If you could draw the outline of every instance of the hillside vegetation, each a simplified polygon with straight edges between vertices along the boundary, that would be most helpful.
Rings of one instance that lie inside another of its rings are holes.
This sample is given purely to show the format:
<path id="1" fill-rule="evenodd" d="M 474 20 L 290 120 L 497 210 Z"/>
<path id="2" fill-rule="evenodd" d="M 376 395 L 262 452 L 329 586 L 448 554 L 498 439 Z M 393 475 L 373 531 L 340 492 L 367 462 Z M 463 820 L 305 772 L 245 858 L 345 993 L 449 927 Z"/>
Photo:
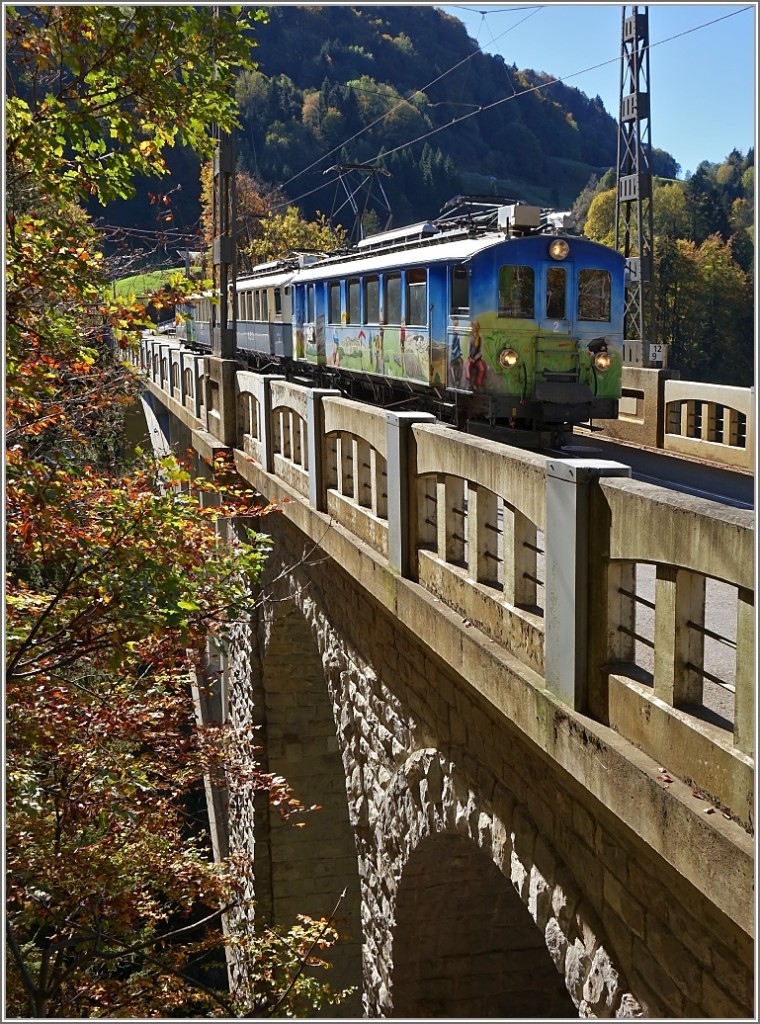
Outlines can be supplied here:
<path id="1" fill-rule="evenodd" d="M 345 204 L 345 195 L 328 169 L 332 166 L 372 162 L 390 173 L 381 179 L 396 224 L 435 215 L 444 201 L 460 191 L 507 195 L 544 206 L 569 206 L 593 174 L 600 175 L 617 163 L 617 123 L 600 101 L 543 74 L 480 52 L 460 21 L 429 6 L 343 7 L 273 7 L 269 8 L 270 21 L 256 30 L 256 70 L 240 75 L 237 92 L 243 122 L 238 142 L 240 166 L 266 181 L 285 184 L 292 199 L 299 197 L 307 215 Z M 657 172 L 673 178 L 678 169 L 671 156 L 657 152 Z"/>

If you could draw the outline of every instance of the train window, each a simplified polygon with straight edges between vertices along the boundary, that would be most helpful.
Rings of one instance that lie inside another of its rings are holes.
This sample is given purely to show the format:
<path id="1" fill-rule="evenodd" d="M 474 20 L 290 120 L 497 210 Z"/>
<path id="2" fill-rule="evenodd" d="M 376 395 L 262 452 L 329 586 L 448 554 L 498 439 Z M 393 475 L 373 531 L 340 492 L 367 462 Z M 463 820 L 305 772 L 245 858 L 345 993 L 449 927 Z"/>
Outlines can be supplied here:
<path id="1" fill-rule="evenodd" d="M 364 323 L 369 324 L 379 324 L 379 278 L 375 276 L 364 278 Z"/>
<path id="2" fill-rule="evenodd" d="M 584 269 L 579 272 L 578 291 L 578 320 L 609 322 L 611 309 L 611 275 L 608 271 L 593 269 Z"/>
<path id="3" fill-rule="evenodd" d="M 385 323 L 390 324 L 401 324 L 401 274 L 390 274 L 385 277 L 385 294 L 384 313 Z"/>
<path id="4" fill-rule="evenodd" d="M 257 288 L 254 292 L 254 320 L 259 321 L 263 320 L 262 314 L 261 290 Z"/>
<path id="5" fill-rule="evenodd" d="M 274 288 L 274 311 L 276 317 L 281 317 L 282 313 L 282 297 L 280 288 Z"/>
<path id="6" fill-rule="evenodd" d="M 451 271 L 451 313 L 466 313 L 469 309 L 469 271 L 463 267 L 454 267 Z"/>
<path id="7" fill-rule="evenodd" d="M 533 268 L 528 266 L 515 266 L 507 265 L 501 267 L 499 271 L 499 306 L 498 313 L 499 317 L 534 318 L 534 298 L 535 284 Z"/>
<path id="8" fill-rule="evenodd" d="M 336 281 L 328 283 L 329 299 L 329 323 L 334 324 L 341 324 L 341 318 L 340 283 Z"/>
<path id="9" fill-rule="evenodd" d="M 421 326 L 427 326 L 427 275 L 425 270 L 410 270 L 407 274 L 407 302 L 406 323 Z"/>
<path id="10" fill-rule="evenodd" d="M 564 267 L 553 267 L 548 267 L 546 281 L 546 317 L 550 319 L 564 319 L 566 315 L 566 272 Z"/>
<path id="11" fill-rule="evenodd" d="M 347 283 L 347 322 L 351 324 L 361 324 L 360 295 L 360 282 L 357 277 L 356 279 L 350 279 Z"/>
<path id="12" fill-rule="evenodd" d="M 315 286 L 312 284 L 306 286 L 306 322 L 310 323 L 314 323 L 315 319 Z"/>

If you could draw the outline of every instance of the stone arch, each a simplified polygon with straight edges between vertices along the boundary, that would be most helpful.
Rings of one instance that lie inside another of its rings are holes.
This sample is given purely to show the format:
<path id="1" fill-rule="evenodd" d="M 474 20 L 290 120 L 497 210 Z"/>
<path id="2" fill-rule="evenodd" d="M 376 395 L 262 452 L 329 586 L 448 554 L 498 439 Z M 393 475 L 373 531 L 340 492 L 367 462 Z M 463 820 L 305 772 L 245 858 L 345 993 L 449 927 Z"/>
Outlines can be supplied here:
<path id="1" fill-rule="evenodd" d="M 393 1016 L 407 1018 L 429 1017 L 539 1019 L 564 1019 L 575 1015 L 575 1007 L 550 956 L 541 933 L 511 883 L 472 840 L 459 832 L 445 832 L 423 838 L 407 861 L 396 895 L 396 918 L 394 930 Z"/>
<path id="2" fill-rule="evenodd" d="M 525 937 L 528 919 L 544 944 L 544 959 L 539 959 L 535 942 L 524 947 L 528 958 L 535 957 L 541 973 L 548 957 L 558 972 L 578 1017 L 643 1017 L 642 1007 L 629 991 L 613 957 L 600 922 L 566 866 L 540 834 L 528 812 L 506 789 L 495 783 L 490 798 L 479 795 L 457 763 L 433 749 L 416 751 L 394 775 L 375 826 L 378 871 L 394 924 L 393 937 L 384 943 L 378 935 L 369 944 L 379 951 L 378 973 L 382 979 L 375 1012 L 382 1016 L 425 1015 L 420 1004 L 413 1005 L 411 968 L 396 969 L 395 958 L 410 954 L 403 942 L 411 911 L 400 903 L 405 896 L 417 901 L 424 892 L 418 880 L 439 853 L 448 854 L 448 865 L 437 865 L 438 884 L 472 879 L 479 868 L 494 885 L 499 878 L 508 881 L 524 913 L 520 914 L 500 883 L 495 897 L 519 931 L 499 936 L 492 970 L 501 977 L 501 991 L 493 994 L 489 1008 L 480 1007 L 475 1014 L 484 1017 L 504 1015 L 493 1004 L 509 1004 L 509 974 L 495 968 L 509 954 L 509 944 Z M 441 946 L 442 954 L 459 963 L 460 987 L 466 988 L 466 971 L 472 972 L 471 954 L 464 943 L 473 933 L 469 922 L 461 922 L 463 942 Z M 521 996 L 537 1017 L 555 1017 L 554 1000 L 562 998 L 554 991 L 537 1014 L 534 993 Z M 434 1016 L 463 1016 L 453 997 Z M 396 1011 L 393 992 L 399 975 L 402 1005 Z M 418 977 L 427 984 L 433 977 L 427 966 Z M 457 905 L 466 908 L 466 898 Z"/>
<path id="3" fill-rule="evenodd" d="M 325 977 L 336 989 L 355 987 L 355 994 L 338 1007 L 326 1007 L 323 1016 L 356 1017 L 361 1005 L 362 949 L 359 872 L 353 830 L 350 824 L 343 765 L 338 745 L 332 702 L 318 647 L 303 615 L 292 600 L 266 602 L 261 621 L 257 718 L 266 770 L 287 780 L 295 796 L 314 811 L 285 822 L 268 802 L 257 799 L 254 826 L 256 913 L 276 925 L 287 926 L 295 922 L 298 913 L 320 918 L 330 916 L 344 888 L 346 892 L 334 921 L 344 938 L 326 957 L 333 967 Z"/>

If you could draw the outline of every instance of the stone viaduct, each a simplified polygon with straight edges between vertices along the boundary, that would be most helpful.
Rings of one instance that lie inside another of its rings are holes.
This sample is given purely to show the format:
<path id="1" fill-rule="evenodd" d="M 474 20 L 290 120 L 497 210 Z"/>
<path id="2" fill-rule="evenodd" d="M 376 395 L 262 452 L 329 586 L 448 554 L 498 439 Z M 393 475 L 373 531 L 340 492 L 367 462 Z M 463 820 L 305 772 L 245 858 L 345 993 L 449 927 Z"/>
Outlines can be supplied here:
<path id="1" fill-rule="evenodd" d="M 627 467 L 607 462 L 554 460 L 457 433 L 421 414 L 390 413 L 233 366 L 221 366 L 166 339 L 147 335 L 133 361 L 146 378 L 145 407 L 157 443 L 192 447 L 206 463 L 226 451 L 248 486 L 282 508 L 264 521 L 273 542 L 257 614 L 221 667 L 219 691 L 202 702 L 204 719 L 256 727 L 267 769 L 285 776 L 304 803 L 319 806 L 298 829 L 245 789 L 215 794 L 212 806 L 217 851 L 241 850 L 255 858 L 257 915 L 284 924 L 298 912 L 327 916 L 344 890 L 337 917 L 347 938 L 335 951 L 333 981 L 356 992 L 336 1013 L 345 1017 L 559 1018 L 596 1017 L 754 1017 L 754 599 L 752 515 L 631 480 Z M 711 704 L 710 607 L 715 600 L 733 609 L 735 654 L 730 707 Z M 233 981 L 245 985 L 245 964 L 231 964 Z"/>

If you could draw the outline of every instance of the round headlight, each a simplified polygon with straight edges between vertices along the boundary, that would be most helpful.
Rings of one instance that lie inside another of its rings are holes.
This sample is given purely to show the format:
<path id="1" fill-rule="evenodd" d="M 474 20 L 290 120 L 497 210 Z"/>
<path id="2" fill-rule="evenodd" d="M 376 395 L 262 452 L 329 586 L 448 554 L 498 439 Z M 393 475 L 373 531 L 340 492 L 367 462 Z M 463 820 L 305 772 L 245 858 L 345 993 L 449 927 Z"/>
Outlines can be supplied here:
<path id="1" fill-rule="evenodd" d="M 569 245 L 567 241 L 563 239 L 555 239 L 550 243 L 549 250 L 550 257 L 556 260 L 562 260 L 566 258 L 569 252 Z"/>
<path id="2" fill-rule="evenodd" d="M 608 370 L 612 363 L 611 357 L 607 351 L 601 351 L 596 354 L 594 358 L 594 364 L 597 370 L 603 371 Z"/>
<path id="3" fill-rule="evenodd" d="M 499 362 L 502 367 L 508 369 L 514 367 L 518 361 L 518 354 L 512 349 L 503 349 L 499 355 Z"/>

